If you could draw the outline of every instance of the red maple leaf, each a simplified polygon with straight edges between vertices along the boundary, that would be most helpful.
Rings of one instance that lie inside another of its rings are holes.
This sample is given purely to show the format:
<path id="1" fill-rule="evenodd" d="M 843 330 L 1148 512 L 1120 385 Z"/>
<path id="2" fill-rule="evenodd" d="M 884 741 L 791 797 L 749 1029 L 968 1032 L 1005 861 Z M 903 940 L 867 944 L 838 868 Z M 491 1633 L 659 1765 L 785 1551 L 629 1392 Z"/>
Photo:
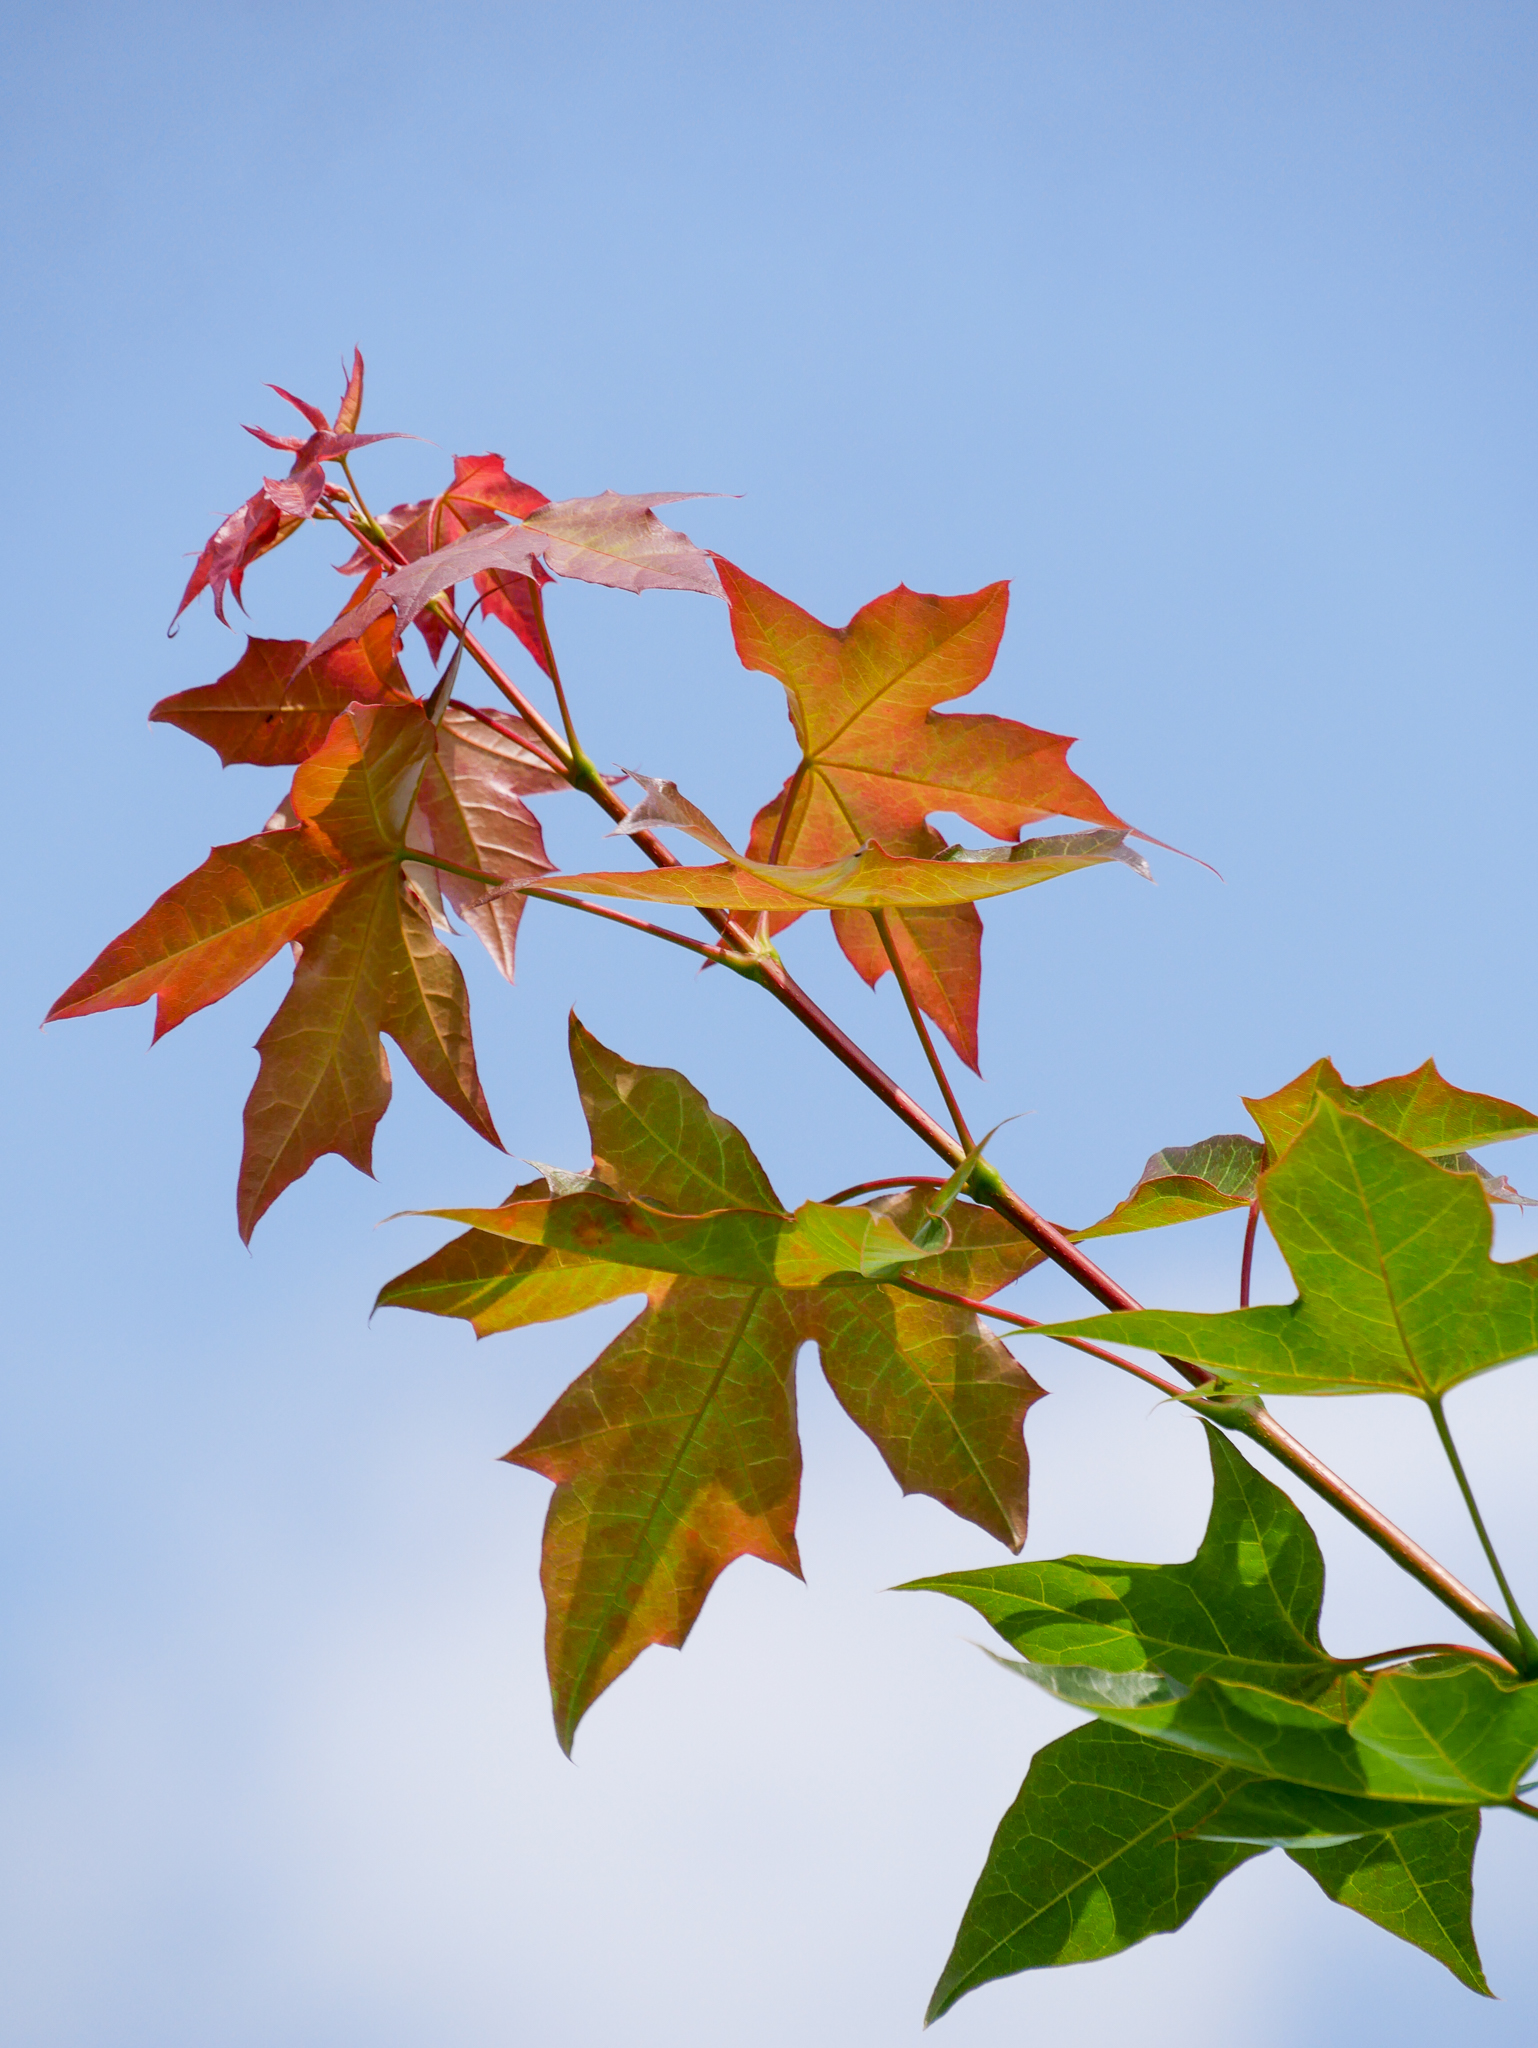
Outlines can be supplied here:
<path id="1" fill-rule="evenodd" d="M 353 431 L 361 409 L 364 371 L 361 353 L 355 350 L 353 367 L 333 424 L 316 408 L 276 385 L 269 387 L 297 409 L 314 430 L 306 437 L 275 435 L 262 428 L 247 426 L 246 431 L 270 448 L 294 455 L 287 477 L 263 480 L 263 485 L 223 521 L 202 548 L 172 622 L 172 632 L 182 614 L 205 588 L 212 591 L 216 617 L 229 625 L 223 602 L 227 591 L 240 604 L 244 572 L 252 562 L 287 539 L 315 511 L 327 489 L 324 464 L 377 441 L 402 437 L 392 433 L 360 435 Z"/>

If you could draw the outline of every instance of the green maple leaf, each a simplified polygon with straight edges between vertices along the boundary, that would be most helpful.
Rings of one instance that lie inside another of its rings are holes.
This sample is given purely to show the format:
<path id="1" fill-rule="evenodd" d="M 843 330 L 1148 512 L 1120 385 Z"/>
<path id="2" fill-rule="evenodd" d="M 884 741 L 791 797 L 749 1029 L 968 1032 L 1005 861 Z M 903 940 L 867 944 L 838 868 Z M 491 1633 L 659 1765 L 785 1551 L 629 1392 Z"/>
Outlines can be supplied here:
<path id="1" fill-rule="evenodd" d="M 1439 1960 L 1471 1990 L 1491 1997 L 1472 1930 L 1472 1865 L 1482 1823 L 1478 1811 L 1464 1809 L 1323 1848 L 1289 1847 L 1287 1853 L 1332 1900 L 1358 1913 Z"/>
<path id="2" fill-rule="evenodd" d="M 1264 1134 L 1272 1159 L 1280 1158 L 1301 1133 L 1321 1099 L 1359 1117 L 1425 1156 L 1437 1157 L 1538 1132 L 1538 1116 L 1508 1101 L 1456 1088 L 1441 1076 L 1432 1060 L 1406 1074 L 1358 1086 L 1346 1085 L 1331 1061 L 1322 1059 L 1266 1098 L 1245 1098 L 1245 1105 Z"/>
<path id="3" fill-rule="evenodd" d="M 918 1580 L 905 1590 L 941 1591 L 972 1605 L 1025 1657 L 1009 1666 L 1060 1699 L 1141 1733 L 1239 1766 L 1252 1774 L 1346 1796 L 1430 1806 L 1507 1804 L 1538 1749 L 1538 1683 L 1524 1685 L 1505 1667 L 1474 1652 L 1422 1657 L 1368 1676 L 1366 1661 L 1333 1659 L 1320 1647 L 1318 1627 L 1324 1573 L 1312 1530 L 1284 1493 L 1254 1472 L 1228 1443 L 1209 1431 L 1214 1477 L 1213 1507 L 1203 1545 L 1188 1565 L 1158 1566 L 1075 1558 Z"/>
<path id="4" fill-rule="evenodd" d="M 1074 1233 L 1075 1241 L 1162 1227 L 1246 1206 L 1254 1199 L 1266 1148 L 1242 1134 L 1223 1134 L 1189 1146 L 1164 1148 L 1150 1157 L 1134 1189 L 1108 1215 L 1085 1230 Z"/>
<path id="5" fill-rule="evenodd" d="M 1189 1146 L 1165 1148 L 1151 1156 L 1133 1190 L 1106 1217 L 1073 1235 L 1076 1241 L 1167 1226 L 1249 1205 L 1257 1194 L 1260 1174 L 1268 1162 L 1274 1164 L 1301 1133 L 1322 1099 L 1360 1117 L 1450 1172 L 1475 1177 L 1489 1201 L 1519 1205 L 1527 1200 L 1507 1180 L 1488 1171 L 1466 1149 L 1538 1131 L 1538 1117 L 1507 1101 L 1458 1089 L 1445 1081 L 1431 1061 L 1410 1073 L 1355 1087 L 1345 1084 L 1331 1062 L 1321 1059 L 1271 1096 L 1244 1100 L 1264 1135 L 1264 1143 L 1241 1134 L 1223 1134 Z"/>
<path id="6" fill-rule="evenodd" d="M 1509 1683 L 1489 1663 L 1445 1657 L 1421 1659 L 1375 1677 L 1324 1652 L 1318 1636 L 1324 1569 L 1312 1531 L 1294 1505 L 1215 1431 L 1208 1431 L 1215 1485 L 1207 1533 L 1189 1564 L 1161 1566 L 1078 1557 L 933 1577 L 908 1589 L 945 1592 L 971 1606 L 1026 1659 L 1011 1667 L 1137 1745 L 1080 1745 L 1083 1728 L 1036 1759 L 1089 1759 L 1100 1805 L 1066 1806 L 1055 1822 L 1053 1853 L 1090 1856 L 1100 1838 L 1135 1835 L 1138 1857 L 1162 1840 L 1163 1869 L 1186 1889 L 1182 1921 L 1205 1894 L 1145 1809 L 1149 1776 L 1188 1804 L 1167 1830 L 1255 1852 L 1282 1846 L 1334 1898 L 1437 1957 L 1474 1990 L 1486 1990 L 1470 1928 L 1471 1864 L 1480 1804 L 1505 1802 L 1538 1745 L 1538 1687 Z M 1052 1953 L 1045 1929 L 1064 1924 L 1060 1893 L 1038 1843 L 1025 1849 L 1041 1791 L 1035 1767 L 989 1858 L 1010 1869 L 1017 1925 L 998 1953 L 998 1966 L 977 1971 L 975 1914 L 998 1924 L 1006 1888 L 985 1873 L 937 1997 L 939 2009 L 986 1976 L 1083 1957 L 1075 1943 Z M 1161 1929 L 1120 1913 L 1120 1897 L 1091 1888 L 1079 1896 L 1072 1923 L 1098 1915 L 1102 1955 Z M 1208 1773 L 1159 1779 L 1149 1752 L 1165 1743 Z"/>
<path id="7" fill-rule="evenodd" d="M 925 2017 L 933 2022 L 970 1991 L 993 1979 L 1032 1969 L 1101 1959 L 1183 1925 L 1225 1876 L 1264 1850 L 1256 1845 L 1205 1840 L 1198 1831 L 1243 1779 L 1231 1766 L 1175 1750 L 1110 1725 L 1091 1722 L 1039 1750 L 1019 1794 L 1000 1824 Z"/>
<path id="8" fill-rule="evenodd" d="M 1119 1675 L 1150 1674 L 1188 1686 L 1205 1674 L 1265 1686 L 1303 1698 L 1314 1698 L 1336 1683 L 1343 1668 L 1320 1645 L 1318 1623 L 1324 1583 L 1323 1562 L 1311 1527 L 1285 1494 L 1255 1471 L 1219 1433 L 1208 1430 L 1214 1485 L 1208 1527 L 1196 1556 L 1186 1565 L 1141 1564 L 1078 1556 L 955 1573 L 914 1581 L 901 1590 L 940 1592 L 967 1603 L 1036 1668 L 1054 1666 Z"/>
<path id="9" fill-rule="evenodd" d="M 1207 1367 L 1235 1386 L 1263 1394 L 1409 1393 L 1431 1401 L 1480 1372 L 1538 1350 L 1538 1255 L 1501 1265 L 1491 1258 L 1492 1219 L 1477 1179 L 1449 1172 L 1366 1121 L 1321 1098 L 1304 1130 L 1261 1182 L 1260 1206 L 1300 1290 L 1297 1302 L 1217 1314 L 1151 1310 L 1086 1318 L 1051 1326 L 1049 1333 L 1089 1336 L 1181 1356 Z"/>
<path id="10" fill-rule="evenodd" d="M 835 1396 L 877 1446 L 904 1491 L 928 1493 L 1016 1549 L 1025 1535 L 1028 1468 L 1020 1423 L 1039 1389 L 970 1312 L 908 1294 L 879 1280 L 917 1264 L 937 1285 L 978 1298 L 1006 1285 L 1040 1257 L 991 1211 L 960 1202 L 949 1211 L 949 1246 L 926 1256 L 909 1236 L 928 1213 L 919 1194 L 854 1209 L 811 1202 L 788 1214 L 746 1142 L 680 1074 L 623 1061 L 572 1020 L 572 1063 L 592 1136 L 593 1174 L 573 1193 L 528 1183 L 498 1210 L 457 1212 L 472 1228 L 381 1291 L 380 1303 L 466 1318 L 483 1336 L 642 1292 L 648 1304 L 508 1458 L 555 1480 L 542 1567 L 548 1610 L 547 1651 L 559 1736 L 567 1748 L 584 1711 L 649 1643 L 681 1644 L 719 1571 L 746 1554 L 794 1571 L 799 1465 L 791 1369 L 800 1343 L 815 1340 Z"/>

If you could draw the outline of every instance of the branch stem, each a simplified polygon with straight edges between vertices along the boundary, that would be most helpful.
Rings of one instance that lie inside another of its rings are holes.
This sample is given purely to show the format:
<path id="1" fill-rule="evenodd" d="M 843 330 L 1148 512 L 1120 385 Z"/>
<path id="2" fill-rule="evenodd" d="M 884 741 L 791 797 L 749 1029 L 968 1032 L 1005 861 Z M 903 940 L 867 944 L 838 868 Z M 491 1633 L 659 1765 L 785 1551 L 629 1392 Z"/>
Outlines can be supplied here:
<path id="1" fill-rule="evenodd" d="M 561 892 L 536 888 L 525 888 L 521 893 L 525 896 L 587 913 L 665 941 L 694 953 L 712 964 L 738 967 L 742 964 L 737 956 L 720 947 L 712 947 L 669 929 Z"/>
<path id="2" fill-rule="evenodd" d="M 566 736 L 567 746 L 574 766 L 581 761 L 596 776 L 578 738 L 545 617 L 542 588 L 536 578 L 529 576 L 531 608 L 539 641 L 544 654 L 546 668 L 555 693 Z"/>
<path id="3" fill-rule="evenodd" d="M 1491 1539 L 1446 1418 L 1443 1396 L 1434 1394 L 1427 1401 L 1437 1433 L 1481 1545 L 1508 1609 L 1512 1622 L 1526 1652 L 1529 1666 L 1538 1661 L 1538 1640 L 1523 1615 Z"/>
<path id="4" fill-rule="evenodd" d="M 973 1150 L 973 1142 L 961 1110 L 912 989 L 910 979 L 893 940 L 886 911 L 878 908 L 870 912 L 883 948 L 915 1031 L 965 1152 Z"/>
<path id="5" fill-rule="evenodd" d="M 1250 1305 L 1251 1284 L 1254 1252 L 1260 1213 L 1258 1199 L 1250 1203 L 1243 1245 L 1240 1278 L 1240 1306 L 1247 1309 Z"/>

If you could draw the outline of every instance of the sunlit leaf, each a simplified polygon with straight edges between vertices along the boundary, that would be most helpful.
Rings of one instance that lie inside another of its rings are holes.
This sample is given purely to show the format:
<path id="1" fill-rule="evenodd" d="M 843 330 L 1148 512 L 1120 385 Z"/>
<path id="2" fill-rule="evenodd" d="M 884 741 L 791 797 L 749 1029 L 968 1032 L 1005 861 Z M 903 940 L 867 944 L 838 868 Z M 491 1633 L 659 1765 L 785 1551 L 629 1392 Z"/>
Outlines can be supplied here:
<path id="1" fill-rule="evenodd" d="M 998 861 L 964 864 L 944 859 L 909 858 L 872 845 L 826 867 L 805 869 L 738 860 L 708 866 L 569 874 L 550 877 L 549 887 L 635 901 L 755 911 L 830 909 L 850 906 L 931 909 L 1003 895 L 1105 862 L 1106 854 L 1049 855 L 1030 862 L 1011 862 L 1001 848 Z"/>
<path id="2" fill-rule="evenodd" d="M 329 841 L 311 827 L 271 832 L 215 849 L 198 869 L 165 892 L 137 922 L 110 944 L 49 1010 L 48 1021 L 136 1005 L 157 996 L 156 1039 L 195 1012 L 231 992 L 323 915 L 345 885 L 349 871 Z"/>
<path id="3" fill-rule="evenodd" d="M 998 839 L 1015 839 L 1026 824 L 1058 814 L 1117 829 L 1126 826 L 1066 764 L 1069 739 L 984 713 L 940 714 L 933 707 L 969 694 L 987 679 L 1002 635 L 1009 596 L 1004 583 L 965 596 L 937 597 L 899 588 L 865 605 L 844 628 L 830 627 L 719 557 L 739 657 L 746 667 L 773 675 L 783 684 L 803 759 L 779 795 L 758 813 L 747 851 L 802 867 L 826 867 L 874 839 L 895 854 L 922 859 L 939 853 L 944 843 L 926 820 L 934 813 L 957 814 Z M 921 1005 L 945 1033 L 960 1056 L 976 1068 L 981 923 L 970 899 L 957 897 L 934 909 L 902 909 L 891 920 L 893 938 Z M 864 911 L 845 907 L 835 912 L 834 931 L 852 964 L 872 986 L 890 969 L 884 948 Z M 792 904 L 779 924 L 801 913 Z"/>
<path id="4" fill-rule="evenodd" d="M 520 799 L 525 795 L 569 788 L 567 778 L 548 764 L 531 731 L 510 714 L 487 715 L 451 703 L 439 724 L 434 755 L 425 765 L 408 833 L 409 842 L 470 874 L 411 867 L 418 888 L 434 887 L 483 943 L 507 981 L 513 981 L 516 938 L 526 899 L 515 890 L 490 891 L 476 873 L 517 881 L 547 874 L 550 866 L 538 822 Z"/>
<path id="5" fill-rule="evenodd" d="M 1248 1205 L 1255 1198 L 1266 1149 L 1251 1138 L 1228 1133 L 1186 1147 L 1167 1147 L 1151 1156 L 1132 1192 L 1103 1219 L 1073 1236 L 1079 1240 L 1163 1227 Z"/>
<path id="6" fill-rule="evenodd" d="M 1308 1523 L 1286 1495 L 1258 1473 L 1218 1431 L 1208 1430 L 1214 1495 L 1206 1533 L 1194 1558 L 1187 1564 L 1153 1565 L 1078 1556 L 984 1568 L 914 1581 L 906 1590 L 941 1592 L 967 1603 L 1031 1663 L 1123 1674 L 1158 1673 L 1188 1687 L 1204 1674 L 1262 1686 L 1309 1700 L 1334 1685 L 1343 1668 L 1323 1651 L 1317 1629 L 1324 1579 L 1318 1544 Z"/>
<path id="7" fill-rule="evenodd" d="M 1361 1118 L 1418 1152 L 1430 1156 L 1458 1153 L 1492 1142 L 1538 1133 L 1538 1116 L 1504 1100 L 1458 1089 L 1444 1080 L 1430 1059 L 1413 1072 L 1356 1087 L 1346 1085 L 1330 1060 L 1321 1060 L 1267 1098 L 1245 1098 L 1245 1104 L 1266 1138 L 1273 1159 L 1279 1158 L 1296 1139 L 1322 1099 Z"/>
<path id="8" fill-rule="evenodd" d="M 250 639 L 240 661 L 214 684 L 184 691 L 160 701 L 150 713 L 151 721 L 175 726 L 212 746 L 226 765 L 245 763 L 263 766 L 296 765 L 323 745 L 336 717 L 353 702 L 410 701 L 414 694 L 396 660 L 390 621 L 380 620 L 361 637 L 337 647 L 316 662 L 303 666 L 305 642 Z"/>

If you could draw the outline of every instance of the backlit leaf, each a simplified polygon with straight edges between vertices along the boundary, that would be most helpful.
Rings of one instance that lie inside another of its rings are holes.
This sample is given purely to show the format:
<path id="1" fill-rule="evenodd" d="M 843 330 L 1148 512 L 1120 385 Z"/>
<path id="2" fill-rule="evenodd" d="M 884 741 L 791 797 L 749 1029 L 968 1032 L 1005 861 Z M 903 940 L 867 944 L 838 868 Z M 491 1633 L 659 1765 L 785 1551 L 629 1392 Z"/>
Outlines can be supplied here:
<path id="1" fill-rule="evenodd" d="M 1066 764 L 1071 740 L 986 714 L 938 714 L 933 707 L 974 691 L 990 673 L 1004 627 L 1008 587 L 998 583 L 968 596 L 936 597 L 898 588 L 862 608 L 845 628 L 829 627 L 731 564 L 717 558 L 741 662 L 781 680 L 803 759 L 779 795 L 757 815 L 747 851 L 803 867 L 824 867 L 876 839 L 895 854 L 923 858 L 939 852 L 942 842 L 926 821 L 933 813 L 955 813 L 999 839 L 1015 839 L 1026 824 L 1054 815 L 1082 818 L 1113 829 L 1126 826 Z M 912 977 L 920 1004 L 974 1069 L 981 924 L 968 898 L 953 898 L 940 907 L 892 919 L 894 942 Z M 835 933 L 853 965 L 873 985 L 889 967 L 869 917 L 854 908 L 835 913 Z"/>
<path id="2" fill-rule="evenodd" d="M 459 867 L 513 881 L 545 875 L 550 866 L 538 822 L 521 800 L 522 795 L 568 789 L 569 781 L 536 750 L 535 736 L 512 714 L 481 715 L 451 703 L 439 725 L 435 753 L 425 766 L 408 832 L 409 843 Z M 507 981 L 513 981 L 516 938 L 526 899 L 515 891 L 488 892 L 486 883 L 446 871 L 412 867 L 413 880 L 436 888 L 485 946 Z"/>
<path id="3" fill-rule="evenodd" d="M 201 867 L 166 891 L 135 924 L 113 941 L 51 1007 L 47 1021 L 136 1005 L 157 996 L 156 1040 L 199 1009 L 231 992 L 321 917 L 347 882 L 348 869 L 329 842 L 312 827 L 270 832 L 213 850 Z"/>
<path id="4" fill-rule="evenodd" d="M 373 1132 L 390 1099 L 390 1081 L 380 1034 L 392 1037 L 428 1086 L 489 1142 L 498 1142 L 475 1070 L 464 983 L 456 962 L 433 933 L 426 903 L 405 872 L 407 851 L 454 824 L 478 834 L 474 850 L 490 864 L 479 892 L 514 868 L 516 816 L 482 832 L 476 818 L 486 792 L 463 762 L 459 726 L 441 735 L 414 697 L 358 704 L 334 720 L 326 742 L 302 761 L 272 829 L 214 853 L 111 945 L 53 1007 L 51 1018 L 158 1000 L 157 1036 L 239 985 L 290 941 L 298 942 L 294 984 L 260 1039 L 261 1066 L 246 1111 L 238 1212 L 245 1237 L 278 1194 L 324 1153 L 335 1152 L 368 1171 Z M 497 761 L 508 776 L 532 771 L 518 742 L 501 733 Z M 407 841 L 425 787 L 431 799 L 429 824 Z M 510 965 L 511 928 L 491 929 Z M 523 866 L 539 853 L 536 833 Z"/>
<path id="5" fill-rule="evenodd" d="M 258 1042 L 262 1065 L 245 1112 L 245 1145 L 238 1195 L 240 1227 L 246 1239 L 270 1203 L 318 1158 L 332 1151 L 370 1172 L 373 1133 L 390 1100 L 391 1083 L 380 1034 L 389 1034 L 433 1092 L 492 1144 L 499 1143 L 476 1073 L 463 979 L 457 963 L 433 933 L 425 905 L 400 870 L 406 830 L 424 768 L 434 758 L 436 734 L 418 704 L 355 709 L 338 720 L 329 741 L 295 775 L 293 801 L 298 818 L 321 832 L 353 870 L 347 884 L 305 939 L 292 988 Z"/>
<path id="6" fill-rule="evenodd" d="M 720 595 L 719 582 L 709 558 L 684 536 L 656 519 L 649 508 L 701 495 L 683 492 L 624 495 L 606 492 L 595 498 L 568 500 L 531 509 L 520 526 L 479 528 L 384 577 L 379 590 L 393 606 L 402 629 L 434 598 L 458 582 L 489 571 L 529 574 L 539 558 L 553 574 L 632 591 L 666 588 Z"/>
<path id="7" fill-rule="evenodd" d="M 961 864 L 947 859 L 909 858 L 872 845 L 823 868 L 801 868 L 738 860 L 705 866 L 551 876 L 548 887 L 627 900 L 758 911 L 886 907 L 925 910 L 1011 893 L 1106 861 L 1105 854 L 1054 855 L 1027 862 L 1012 862 L 1001 847 L 999 861 Z"/>
<path id="8" fill-rule="evenodd" d="M 454 456 L 454 478 L 440 495 L 394 506 L 378 522 L 404 561 L 416 562 L 471 531 L 499 523 L 507 517 L 521 518 L 549 502 L 537 489 L 509 476 L 501 456 L 491 453 L 481 456 Z M 536 562 L 529 575 L 501 569 L 481 572 L 474 577 L 475 589 L 484 598 L 483 610 L 510 627 L 539 666 L 548 670 L 548 658 L 534 620 L 533 584 L 549 579 Z M 360 594 L 369 596 L 378 582 L 378 556 L 362 547 L 341 568 L 343 574 L 363 574 L 368 578 Z M 436 661 L 448 630 L 434 615 L 420 614 L 416 622 Z"/>
<path id="9" fill-rule="evenodd" d="M 1321 1098 L 1361 1118 L 1425 1156 L 1445 1155 L 1538 1132 L 1538 1116 L 1504 1100 L 1458 1089 L 1444 1080 L 1431 1060 L 1409 1073 L 1356 1087 L 1345 1084 L 1331 1061 L 1322 1059 L 1269 1097 L 1245 1099 L 1245 1105 L 1263 1132 L 1273 1159 L 1278 1159 L 1297 1138 Z"/>
<path id="10" fill-rule="evenodd" d="M 1538 1350 L 1538 1255 L 1501 1265 L 1491 1260 L 1492 1218 L 1476 1179 L 1447 1172 L 1357 1116 L 1321 1098 L 1307 1127 L 1261 1182 L 1260 1205 L 1301 1294 L 1295 1303 L 1211 1315 L 1150 1309 L 1053 1325 L 1053 1330 L 1148 1348 L 1194 1360 L 1239 1385 L 1265 1393 L 1323 1394 L 1397 1392 L 1433 1397 L 1494 1366 Z"/>
<path id="11" fill-rule="evenodd" d="M 1244 1135 L 1225 1134 L 1185 1147 L 1168 1147 L 1150 1157 L 1134 1189 L 1110 1214 L 1087 1229 L 1073 1234 L 1076 1241 L 1161 1227 L 1248 1205 L 1255 1197 L 1266 1148 Z"/>
<path id="12" fill-rule="evenodd" d="M 440 1209 L 427 1213 L 521 1243 L 576 1253 L 648 1270 L 793 1290 L 820 1288 L 836 1275 L 875 1279 L 924 1261 L 925 1256 L 885 1218 L 866 1208 L 805 1203 L 793 1215 L 778 1211 L 722 1210 L 698 1216 L 680 1216 L 608 1194 L 582 1193 L 488 1209 Z"/>
<path id="13" fill-rule="evenodd" d="M 1523 1683 L 1483 1659 L 1423 1658 L 1367 1677 L 1349 1672 L 1311 1700 L 1209 1676 L 1147 1703 L 1074 1701 L 1120 1724 L 1209 1757 L 1223 1758 L 1253 1773 L 1351 1796 L 1438 1806 L 1506 1804 L 1538 1752 L 1538 1683 Z"/>
<path id="14" fill-rule="evenodd" d="M 244 573 L 253 561 L 282 542 L 313 514 L 325 490 L 324 464 L 372 443 L 401 436 L 389 433 L 361 435 L 353 431 L 362 397 L 362 361 L 355 351 L 354 367 L 337 414 L 338 423 L 349 418 L 353 426 L 330 426 L 320 410 L 276 386 L 270 387 L 303 414 L 313 430 L 307 437 L 276 435 L 255 427 L 246 429 L 268 447 L 293 454 L 294 459 L 286 479 L 269 479 L 221 523 L 200 552 L 172 621 L 172 626 L 205 588 L 211 591 L 217 618 L 228 625 L 224 607 L 226 592 L 240 602 Z"/>
<path id="15" fill-rule="evenodd" d="M 225 764 L 298 765 L 323 744 L 336 717 L 353 702 L 410 701 L 414 695 L 395 658 L 391 622 L 381 619 L 362 636 L 301 667 L 306 643 L 251 638 L 239 662 L 215 683 L 161 699 L 150 713 L 151 721 L 171 724 L 212 746 Z"/>
<path id="16" fill-rule="evenodd" d="M 570 1021 L 570 1058 L 592 1143 L 595 1170 L 621 1192 L 682 1215 L 727 1207 L 779 1210 L 781 1202 L 743 1135 L 714 1109 L 682 1073 L 630 1063 L 606 1047 L 573 1016 Z"/>
<path id="17" fill-rule="evenodd" d="M 245 1140 L 237 1202 L 241 1234 L 246 1239 L 276 1197 L 325 1153 L 336 1152 L 364 1173 L 372 1170 L 372 1135 L 390 1100 L 392 1082 L 380 1035 L 389 1034 L 433 1093 L 490 1143 L 500 1145 L 476 1072 L 463 977 L 454 956 L 435 937 L 425 908 L 392 861 L 349 884 L 321 922 L 307 933 L 290 991 L 257 1042 L 262 1064 L 244 1114 Z"/>
<path id="18" fill-rule="evenodd" d="M 408 1308 L 468 1320 L 479 1337 L 581 1313 L 590 1307 L 667 1285 L 667 1275 L 649 1275 L 632 1265 L 609 1265 L 591 1256 L 526 1245 L 478 1230 L 469 1230 L 390 1282 L 380 1292 L 376 1305 Z M 545 1191 L 545 1182 L 532 1182 L 513 1190 L 508 1203 L 539 1198 Z"/>
<path id="19" fill-rule="evenodd" d="M 579 1719 L 595 1698 L 650 1644 L 681 1645 L 718 1573 L 737 1557 L 753 1555 L 800 1575 L 794 1535 L 800 1472 L 792 1372 L 798 1332 L 779 1291 L 687 1278 L 658 1286 L 647 1313 L 617 1338 L 507 1458 L 557 1482 L 547 1519 L 541 1573 L 547 1605 L 547 1655 L 559 1740 L 568 1751 Z"/>

